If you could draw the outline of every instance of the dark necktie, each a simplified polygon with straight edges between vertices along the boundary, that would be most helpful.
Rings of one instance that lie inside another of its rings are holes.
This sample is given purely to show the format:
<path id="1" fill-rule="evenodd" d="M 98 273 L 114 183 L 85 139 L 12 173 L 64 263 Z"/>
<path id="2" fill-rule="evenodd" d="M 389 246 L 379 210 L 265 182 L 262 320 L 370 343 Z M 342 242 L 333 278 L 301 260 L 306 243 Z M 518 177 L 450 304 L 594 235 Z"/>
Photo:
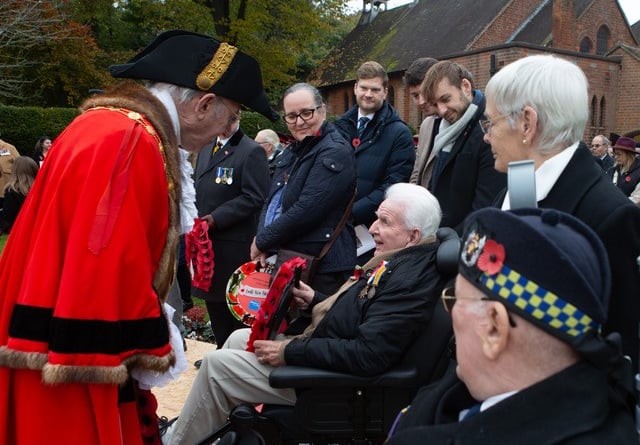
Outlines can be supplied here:
<path id="1" fill-rule="evenodd" d="M 369 122 L 370 118 L 364 116 L 359 118 L 358 122 L 358 126 L 357 130 L 358 134 L 358 138 L 362 138 L 365 129 L 368 122 Z"/>
<path id="2" fill-rule="evenodd" d="M 481 403 L 476 403 L 467 411 L 462 420 L 467 420 L 479 413 L 481 408 Z"/>

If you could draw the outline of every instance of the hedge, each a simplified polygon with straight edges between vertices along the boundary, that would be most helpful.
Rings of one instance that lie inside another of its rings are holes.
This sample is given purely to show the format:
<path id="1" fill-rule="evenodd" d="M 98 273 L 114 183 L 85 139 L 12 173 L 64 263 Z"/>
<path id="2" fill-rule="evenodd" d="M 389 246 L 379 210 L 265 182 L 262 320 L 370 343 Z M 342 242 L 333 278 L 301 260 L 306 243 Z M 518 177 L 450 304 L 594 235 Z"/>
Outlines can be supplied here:
<path id="1" fill-rule="evenodd" d="M 22 155 L 31 155 L 38 139 L 44 134 L 52 138 L 57 137 L 68 124 L 79 114 L 79 110 L 75 108 L 52 108 L 30 107 L 0 106 L 0 137 L 5 141 L 14 145 Z M 243 111 L 242 115 L 241 128 L 248 135 L 253 138 L 260 129 L 271 128 L 280 133 L 287 133 L 286 125 L 282 121 L 272 122 L 256 112 Z"/>

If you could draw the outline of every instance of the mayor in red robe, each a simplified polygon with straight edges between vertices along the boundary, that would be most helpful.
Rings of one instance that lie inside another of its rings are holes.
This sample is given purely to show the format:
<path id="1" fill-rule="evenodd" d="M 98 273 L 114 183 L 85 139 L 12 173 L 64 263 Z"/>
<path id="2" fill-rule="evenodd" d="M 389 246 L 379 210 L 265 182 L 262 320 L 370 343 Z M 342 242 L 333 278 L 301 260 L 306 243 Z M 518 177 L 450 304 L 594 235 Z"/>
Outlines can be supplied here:
<path id="1" fill-rule="evenodd" d="M 266 100 L 258 64 L 232 46 L 203 35 L 174 30 L 162 34 L 130 62 L 111 68 L 112 76 L 166 83 L 197 91 L 189 101 L 176 100 L 167 88 L 144 87 L 128 80 L 112 90 L 89 99 L 82 105 L 82 113 L 56 138 L 19 215 L 0 259 L 0 443 L 9 445 L 56 444 L 98 444 L 102 445 L 158 443 L 154 398 L 146 396 L 132 372 L 153 375 L 166 372 L 176 359 L 170 343 L 169 324 L 162 305 L 173 281 L 178 230 L 179 168 L 178 145 L 196 152 L 233 120 L 233 110 L 243 104 L 272 118 L 273 113 Z M 234 86 L 233 72 L 241 69 L 248 84 Z M 225 112 L 211 113 L 211 108 L 224 98 Z"/>

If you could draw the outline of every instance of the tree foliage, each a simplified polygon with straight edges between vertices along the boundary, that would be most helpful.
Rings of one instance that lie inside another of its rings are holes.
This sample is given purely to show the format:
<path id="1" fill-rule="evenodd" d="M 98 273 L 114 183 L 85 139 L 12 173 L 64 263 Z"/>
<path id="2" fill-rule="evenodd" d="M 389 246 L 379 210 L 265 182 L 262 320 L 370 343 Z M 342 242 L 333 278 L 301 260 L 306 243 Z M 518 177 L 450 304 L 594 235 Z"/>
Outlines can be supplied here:
<path id="1" fill-rule="evenodd" d="M 164 30 L 179 28 L 211 35 L 234 44 L 260 61 L 266 88 L 273 98 L 279 98 L 284 88 L 294 82 L 304 80 L 309 73 L 354 25 L 353 19 L 345 17 L 345 0 L 13 0 L 1 0 L 0 5 L 0 103 L 57 106 L 78 105 L 90 88 L 103 88 L 114 82 L 106 71 L 110 64 L 124 62 Z"/>

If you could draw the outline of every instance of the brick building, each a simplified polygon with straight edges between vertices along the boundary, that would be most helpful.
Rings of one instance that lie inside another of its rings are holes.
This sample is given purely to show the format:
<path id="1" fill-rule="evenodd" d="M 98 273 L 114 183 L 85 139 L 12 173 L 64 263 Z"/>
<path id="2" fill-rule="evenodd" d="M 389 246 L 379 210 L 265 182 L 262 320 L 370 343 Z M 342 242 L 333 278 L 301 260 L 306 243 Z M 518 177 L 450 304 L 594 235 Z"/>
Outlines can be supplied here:
<path id="1" fill-rule="evenodd" d="M 590 118 L 585 133 L 585 140 L 589 142 L 594 135 L 614 133 L 633 136 L 640 141 L 640 22 L 630 27 L 617 0 L 415 0 L 410 4 L 387 11 L 385 0 L 363 0 L 363 11 L 357 26 L 325 60 L 308 81 L 320 87 L 327 100 L 330 114 L 339 115 L 355 103 L 353 87 L 356 68 L 365 60 L 376 60 L 386 67 L 390 78 L 388 99 L 409 125 L 417 129 L 423 117 L 412 103 L 402 81 L 404 71 L 414 59 L 425 56 L 453 60 L 467 67 L 474 75 L 476 87 L 483 90 L 491 75 L 503 66 L 519 58 L 536 53 L 550 53 L 572 60 L 581 67 L 589 79 L 590 91 Z"/>

